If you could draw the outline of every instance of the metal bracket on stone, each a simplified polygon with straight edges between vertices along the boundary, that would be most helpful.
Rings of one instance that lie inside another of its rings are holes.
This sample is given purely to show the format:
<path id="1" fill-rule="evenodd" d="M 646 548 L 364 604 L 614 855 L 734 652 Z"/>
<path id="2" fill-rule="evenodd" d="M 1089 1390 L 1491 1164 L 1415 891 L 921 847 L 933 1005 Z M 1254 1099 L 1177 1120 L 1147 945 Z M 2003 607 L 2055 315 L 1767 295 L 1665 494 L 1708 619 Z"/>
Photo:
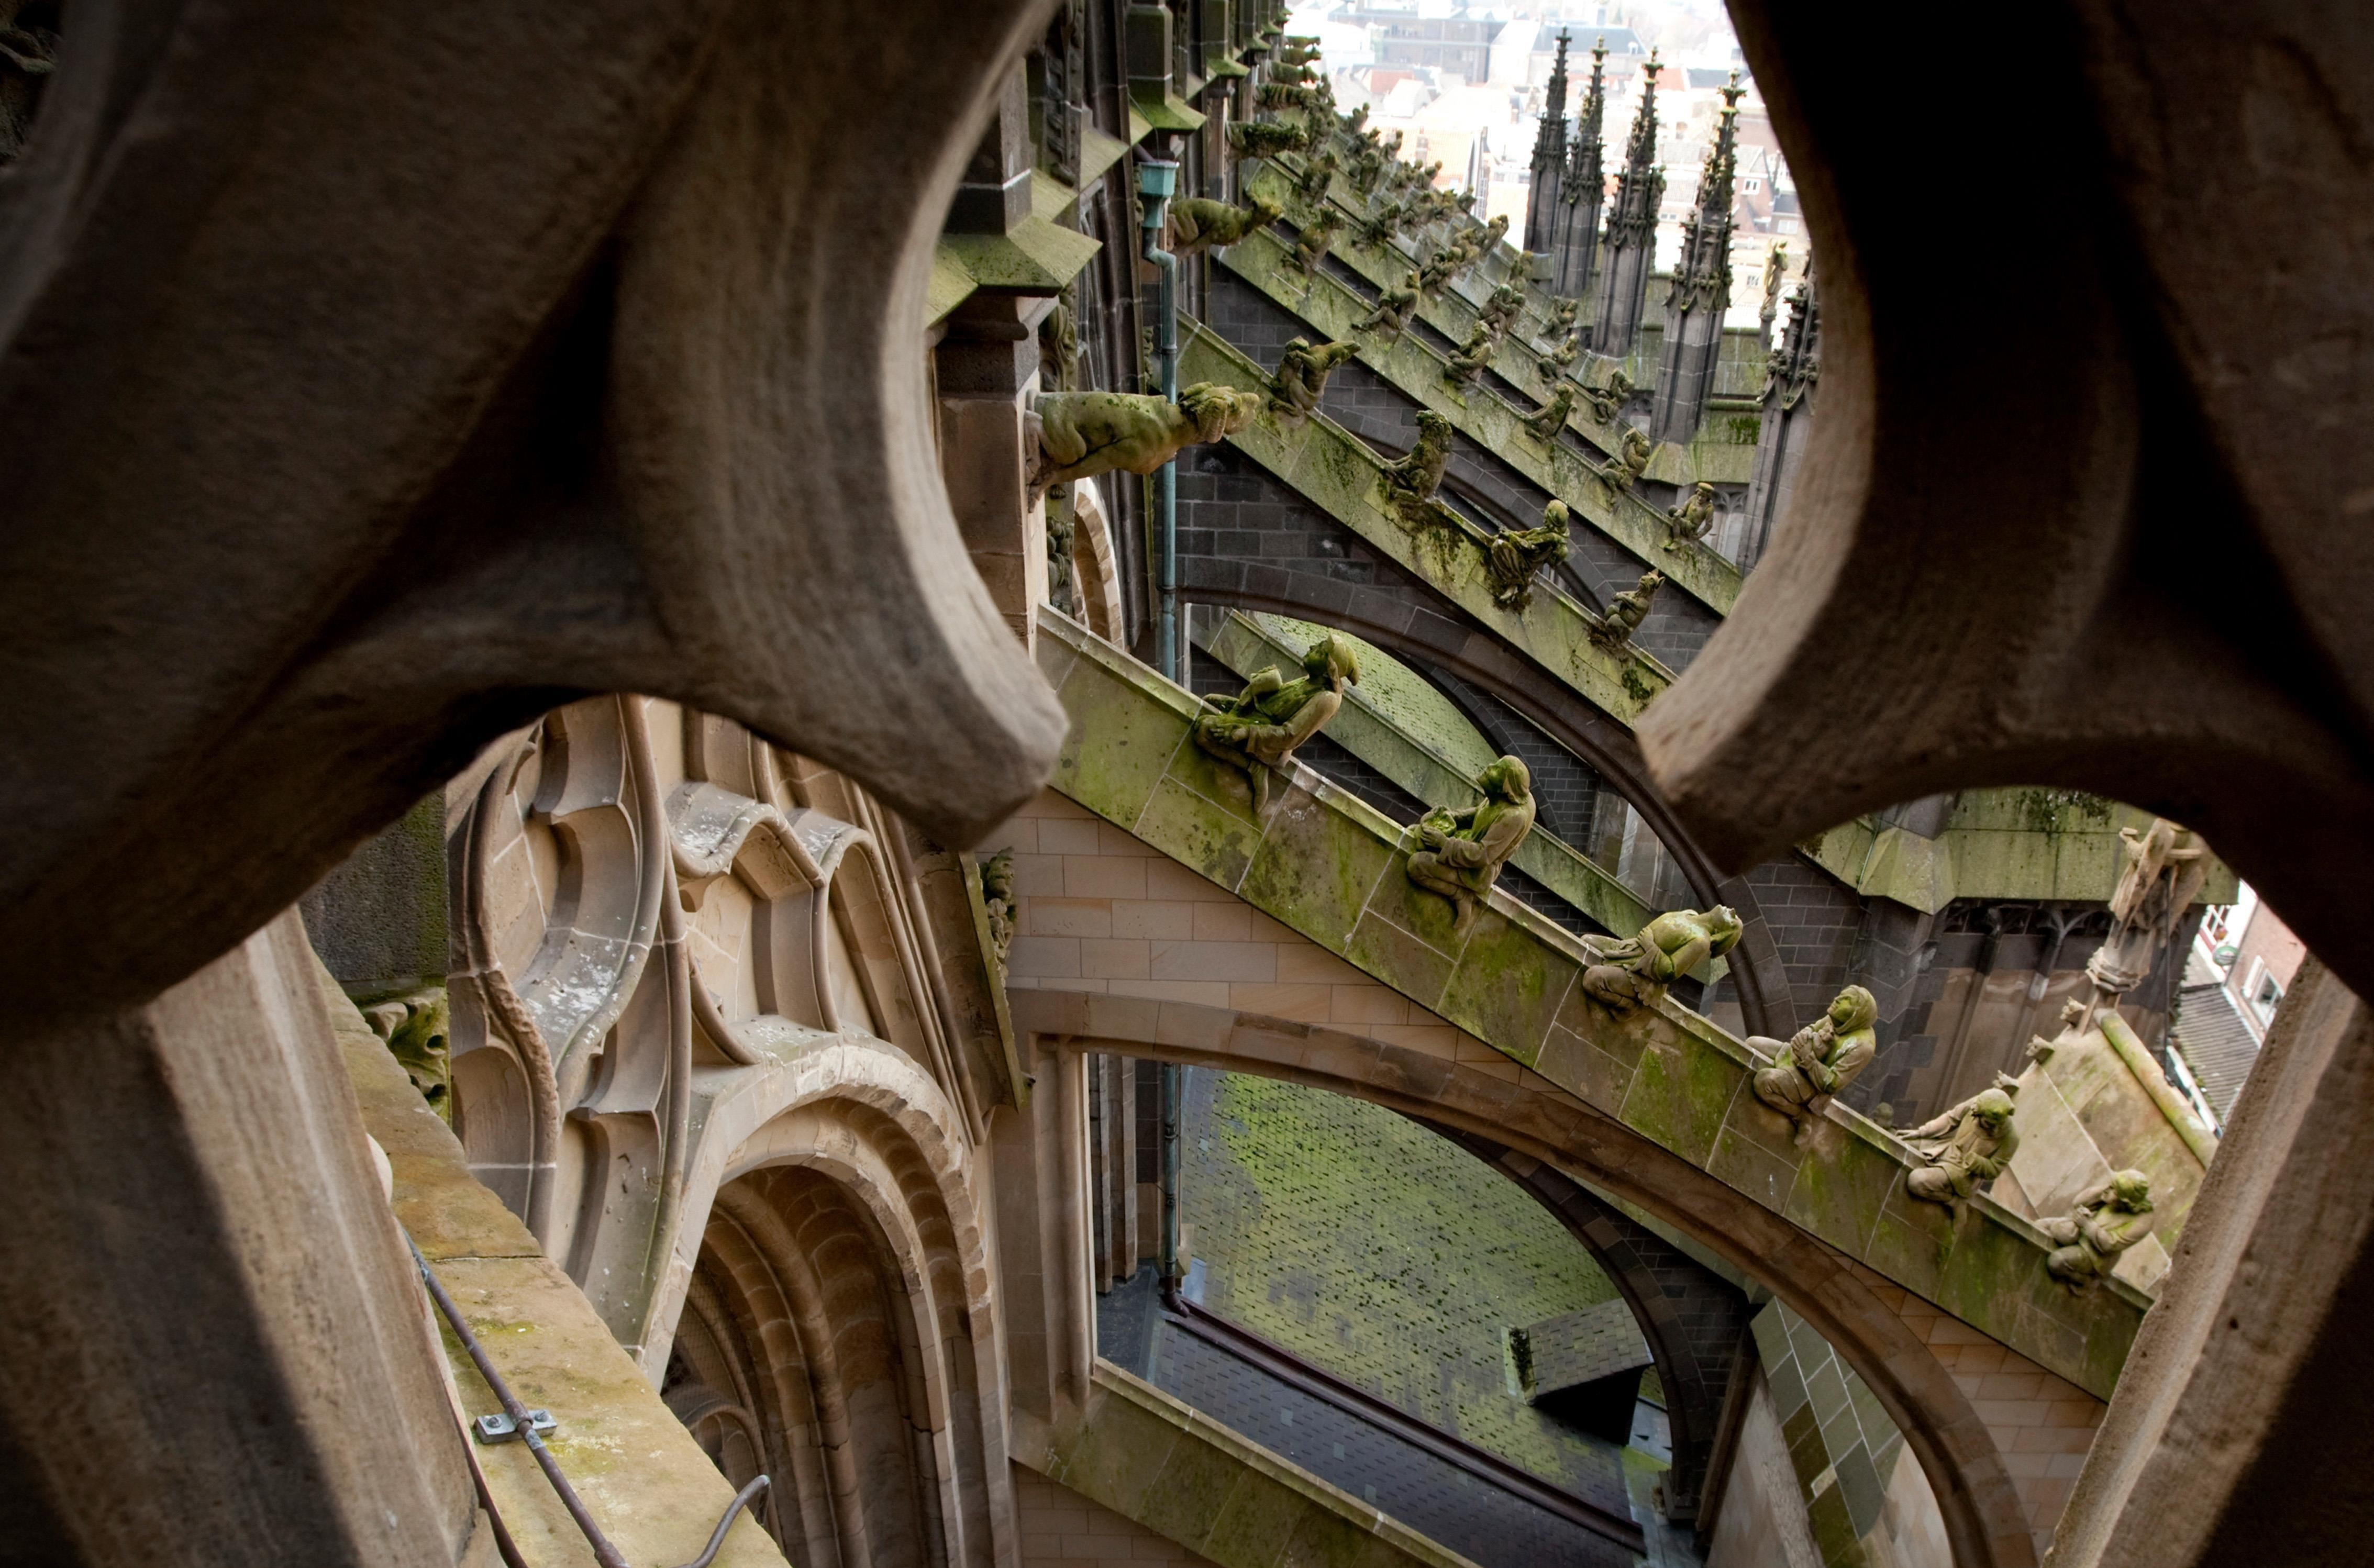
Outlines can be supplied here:
<path id="1" fill-rule="evenodd" d="M 521 1440 L 524 1435 L 520 1423 L 508 1412 L 499 1411 L 477 1416 L 474 1424 L 478 1442 L 489 1445 Z M 528 1424 L 538 1437 L 549 1435 L 557 1430 L 557 1422 L 546 1409 L 535 1409 L 527 1411 Z"/>

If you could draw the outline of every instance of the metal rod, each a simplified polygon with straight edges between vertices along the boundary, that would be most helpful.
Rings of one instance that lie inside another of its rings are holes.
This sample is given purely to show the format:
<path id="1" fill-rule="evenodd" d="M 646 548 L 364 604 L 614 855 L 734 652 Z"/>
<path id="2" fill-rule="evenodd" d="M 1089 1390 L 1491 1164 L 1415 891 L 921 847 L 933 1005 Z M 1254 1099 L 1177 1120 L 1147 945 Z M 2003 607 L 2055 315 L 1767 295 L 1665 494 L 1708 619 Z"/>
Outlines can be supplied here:
<path id="1" fill-rule="evenodd" d="M 758 1493 L 769 1486 L 770 1477 L 762 1473 L 745 1486 L 736 1495 L 720 1519 L 701 1554 L 681 1568 L 708 1568 L 722 1547 L 729 1528 L 742 1509 L 752 1503 Z"/>
<path id="2" fill-rule="evenodd" d="M 601 1568 L 630 1568 L 624 1557 L 602 1531 L 535 1432 L 530 1413 L 509 1388 L 409 1235 L 405 1237 L 427 1290 L 536 1460 L 558 1496 L 586 1538 Z"/>

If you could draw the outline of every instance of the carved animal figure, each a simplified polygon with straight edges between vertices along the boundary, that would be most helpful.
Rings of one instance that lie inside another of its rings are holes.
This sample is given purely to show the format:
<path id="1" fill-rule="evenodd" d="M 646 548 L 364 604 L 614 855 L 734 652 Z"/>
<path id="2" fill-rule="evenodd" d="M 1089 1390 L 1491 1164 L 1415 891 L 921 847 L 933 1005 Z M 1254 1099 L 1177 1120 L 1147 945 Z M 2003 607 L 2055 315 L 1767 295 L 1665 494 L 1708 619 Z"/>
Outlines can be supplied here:
<path id="1" fill-rule="evenodd" d="M 1712 524 L 1716 497 L 1712 484 L 1698 481 L 1682 505 L 1668 514 L 1666 521 L 1667 538 L 1663 546 L 1668 552 L 1682 553 L 1687 545 L 1702 540 Z"/>
<path id="2" fill-rule="evenodd" d="M 1312 273 L 1329 250 L 1339 228 L 1341 220 L 1331 211 L 1323 214 L 1303 228 L 1298 237 L 1294 250 L 1284 263 L 1306 274 Z"/>
<path id="3" fill-rule="evenodd" d="M 1644 473 L 1654 450 L 1643 432 L 1628 426 L 1623 432 L 1618 456 L 1602 466 L 1599 475 L 1616 491 L 1628 491 Z"/>
<path id="4" fill-rule="evenodd" d="M 1795 1141 L 1802 1142 L 1830 1100 L 1844 1092 L 1875 1055 L 1876 1000 L 1867 989 L 1851 984 L 1839 992 L 1820 1019 L 1800 1030 L 1786 1043 L 1764 1036 L 1750 1036 L 1746 1043 L 1771 1062 L 1752 1075 L 1751 1087 L 1759 1100 L 1792 1121 Z"/>
<path id="5" fill-rule="evenodd" d="M 1315 346 L 1299 336 L 1287 345 L 1272 380 L 1270 405 L 1283 422 L 1300 422 L 1318 407 L 1327 380 L 1333 370 L 1350 359 L 1357 351 L 1357 343 L 1342 339 Z"/>
<path id="6" fill-rule="evenodd" d="M 1358 682 L 1357 658 L 1349 642 L 1331 633 L 1311 644 L 1303 658 L 1301 677 L 1288 683 L 1275 667 L 1260 671 L 1234 698 L 1204 698 L 1206 711 L 1196 719 L 1193 733 L 1197 746 L 1216 758 L 1245 770 L 1256 813 L 1267 808 L 1270 768 L 1283 769 L 1299 745 L 1321 731 L 1341 707 L 1344 686 Z"/>
<path id="7" fill-rule="evenodd" d="M 1280 217 L 1282 206 L 1267 198 L 1258 198 L 1243 208 L 1208 198 L 1184 198 L 1171 201 L 1169 209 L 1170 238 L 1169 250 L 1183 257 L 1210 248 L 1229 246 Z"/>
<path id="8" fill-rule="evenodd" d="M 1452 384 L 1462 386 L 1473 384 L 1492 361 L 1497 349 L 1497 340 L 1489 327 L 1478 325 L 1459 352 L 1447 362 L 1443 377 Z"/>
<path id="9" fill-rule="evenodd" d="M 1263 407 L 1263 394 L 1197 382 L 1182 390 L 1176 404 L 1156 395 L 1087 392 L 1044 394 L 1035 399 L 1031 409 L 1038 427 L 1040 461 L 1031 481 L 1034 488 L 1115 471 L 1151 474 L 1185 446 L 1219 440 L 1248 427 Z"/>
<path id="10" fill-rule="evenodd" d="M 1730 907 L 1719 906 L 1707 911 L 1681 910 L 1660 914 L 1628 940 L 1587 935 L 1580 939 L 1592 961 L 1581 979 L 1585 993 L 1618 1013 L 1652 1006 L 1663 998 L 1672 983 L 1712 958 L 1725 955 L 1738 942 L 1744 929 L 1738 917 Z"/>
<path id="11" fill-rule="evenodd" d="M 2018 1082 L 1998 1072 L 1996 1085 L 1961 1102 L 1921 1127 L 1898 1131 L 1922 1164 L 1907 1175 L 1907 1192 L 1915 1199 L 1956 1207 L 1980 1188 L 2007 1168 L 2017 1145 L 2013 1097 Z"/>
<path id="12" fill-rule="evenodd" d="M 1404 457 L 1385 466 L 1383 473 L 1389 495 L 1406 503 L 1429 501 L 1439 489 L 1452 441 L 1453 428 L 1447 418 L 1431 411 L 1420 411 L 1416 416 L 1420 438 Z"/>
<path id="13" fill-rule="evenodd" d="M 1590 629 L 1589 635 L 1594 643 L 1612 653 L 1627 646 L 1649 612 L 1657 591 L 1667 580 L 1662 572 L 1653 568 L 1644 573 L 1633 590 L 1616 595 L 1601 623 Z"/>
<path id="14" fill-rule="evenodd" d="M 1534 529 L 1504 531 L 1493 536 L 1487 549 L 1487 564 L 1492 579 L 1494 602 L 1501 607 L 1522 609 L 1530 600 L 1532 580 L 1538 571 L 1565 561 L 1571 548 L 1569 533 L 1569 509 L 1560 501 L 1551 500 L 1545 508 L 1542 524 Z"/>
<path id="15" fill-rule="evenodd" d="M 1380 331 L 1394 338 L 1405 330 L 1421 297 L 1418 274 L 1411 273 L 1401 287 L 1381 289 L 1377 305 L 1354 327 L 1356 332 Z"/>
<path id="16" fill-rule="evenodd" d="M 1523 427 L 1537 439 L 1552 443 L 1565 426 L 1575 405 L 1579 390 L 1570 382 L 1562 382 L 1549 400 L 1539 410 L 1522 419 Z"/>
<path id="17" fill-rule="evenodd" d="M 1524 296 L 1521 290 L 1507 283 L 1495 287 L 1483 307 L 1479 308 L 1478 320 L 1497 338 L 1505 337 L 1516 320 L 1523 303 Z"/>
<path id="18" fill-rule="evenodd" d="M 1284 153 L 1303 150 L 1307 145 L 1306 129 L 1276 122 L 1240 122 L 1230 124 L 1228 133 L 1232 160 L 1239 161 L 1248 158 L 1275 158 Z"/>
<path id="19" fill-rule="evenodd" d="M 1318 88 L 1295 81 L 1274 80 L 1263 86 L 1260 95 L 1261 108 L 1273 111 L 1294 109 L 1307 110 L 1322 105 L 1322 96 Z"/>
<path id="20" fill-rule="evenodd" d="M 1536 809 L 1526 765 L 1514 755 L 1504 755 L 1486 767 L 1475 782 L 1486 799 L 1478 805 L 1460 811 L 1441 806 L 1428 812 L 1416 827 L 1426 848 L 1410 857 L 1405 871 L 1412 883 L 1447 897 L 1454 905 L 1454 933 L 1463 936 L 1471 927 L 1487 892 L 1495 884 L 1501 869 L 1522 845 L 1533 826 Z"/>
<path id="21" fill-rule="evenodd" d="M 1613 422 L 1616 415 L 1632 395 L 1634 389 L 1627 374 L 1619 369 L 1611 372 L 1606 387 L 1598 389 L 1585 388 L 1583 395 L 1598 423 L 1606 424 Z"/>
<path id="22" fill-rule="evenodd" d="M 2074 1294 L 2084 1293 L 2113 1271 L 2122 1253 L 2152 1232 L 2155 1219 L 2146 1173 L 2130 1168 L 2115 1174 L 2108 1184 L 2081 1198 L 2077 1208 L 2065 1216 L 2039 1221 L 2039 1227 L 2057 1246 L 2047 1258 L 2047 1270 Z"/>

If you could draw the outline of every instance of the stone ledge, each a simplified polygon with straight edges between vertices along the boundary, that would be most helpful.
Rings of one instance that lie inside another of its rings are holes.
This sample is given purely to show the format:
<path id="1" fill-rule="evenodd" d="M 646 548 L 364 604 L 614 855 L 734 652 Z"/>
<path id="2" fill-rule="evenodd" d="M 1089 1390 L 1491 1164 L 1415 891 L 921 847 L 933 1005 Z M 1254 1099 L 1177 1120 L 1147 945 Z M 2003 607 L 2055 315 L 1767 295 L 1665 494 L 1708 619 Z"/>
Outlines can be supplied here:
<path id="1" fill-rule="evenodd" d="M 593 1515 L 631 1563 L 678 1563 L 696 1558 L 735 1493 L 570 1280 L 543 1254 L 518 1218 L 469 1174 L 459 1141 L 421 1100 L 400 1067 L 323 968 L 318 975 L 367 1129 L 389 1158 L 395 1216 L 414 1236 L 496 1365 L 525 1405 L 551 1410 L 559 1425 L 548 1445 Z M 591 1563 L 592 1552 L 523 1445 L 473 1445 L 492 1501 L 531 1564 Z M 715 1562 L 729 1568 L 788 1568 L 787 1559 L 746 1515 L 732 1529 Z M 467 1417 L 496 1412 L 500 1407 L 457 1341 L 437 1317 L 453 1388 Z"/>

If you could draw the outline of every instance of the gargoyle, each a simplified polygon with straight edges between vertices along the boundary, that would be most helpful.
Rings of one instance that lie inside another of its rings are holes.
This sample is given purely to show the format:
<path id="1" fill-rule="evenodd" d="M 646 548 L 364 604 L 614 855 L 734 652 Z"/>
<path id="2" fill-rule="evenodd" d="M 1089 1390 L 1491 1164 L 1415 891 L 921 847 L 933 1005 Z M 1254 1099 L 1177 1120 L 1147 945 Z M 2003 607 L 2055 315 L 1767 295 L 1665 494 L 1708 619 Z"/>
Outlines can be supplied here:
<path id="1" fill-rule="evenodd" d="M 2155 1221 L 2147 1175 L 2131 1168 L 2116 1173 L 2108 1184 L 2086 1195 L 2069 1215 L 2039 1221 L 2039 1228 L 2057 1246 L 2047 1258 L 2047 1270 L 2074 1294 L 2086 1293 L 2114 1270 L 2122 1253 L 2150 1234 Z"/>
<path id="2" fill-rule="evenodd" d="M 1297 336 L 1286 346 L 1273 377 L 1269 405 L 1283 422 L 1300 422 L 1317 408 L 1329 375 L 1358 352 L 1356 341 L 1339 340 L 1313 346 L 1305 339 Z"/>
<path id="3" fill-rule="evenodd" d="M 1502 868 L 1522 845 L 1534 825 L 1536 808 L 1525 763 L 1512 755 L 1503 755 L 1485 768 L 1475 782 L 1485 798 L 1479 805 L 1463 810 L 1437 807 L 1416 825 L 1426 848 L 1410 856 L 1405 872 L 1413 883 L 1450 899 L 1455 908 L 1454 931 L 1463 937 Z"/>
<path id="4" fill-rule="evenodd" d="M 1170 240 L 1168 249 L 1183 257 L 1207 249 L 1232 245 L 1282 216 L 1279 204 L 1259 197 L 1247 206 L 1238 207 L 1209 198 L 1184 198 L 1172 201 L 1169 208 Z"/>
<path id="5" fill-rule="evenodd" d="M 1627 374 L 1619 369 L 1611 372 L 1606 387 L 1595 389 L 1585 387 L 1583 395 L 1595 421 L 1602 424 L 1610 424 L 1632 395 L 1634 389 Z"/>
<path id="6" fill-rule="evenodd" d="M 1376 306 L 1354 327 L 1356 332 L 1380 331 L 1396 338 L 1405 330 L 1421 297 L 1419 275 L 1412 272 L 1401 287 L 1381 288 Z"/>
<path id="7" fill-rule="evenodd" d="M 1345 685 L 1358 683 L 1358 670 L 1352 647 L 1344 638 L 1330 634 L 1312 643 L 1304 654 L 1301 677 L 1287 683 L 1274 667 L 1259 672 L 1234 698 L 1204 698 L 1206 709 L 1195 721 L 1193 735 L 1199 749 L 1246 772 L 1256 813 L 1267 808 L 1270 768 L 1285 769 L 1296 748 L 1322 729 L 1340 708 Z"/>
<path id="8" fill-rule="evenodd" d="M 1537 439 L 1553 443 L 1573 412 L 1579 391 L 1571 381 L 1561 381 L 1551 398 L 1539 409 L 1521 421 L 1525 429 Z"/>
<path id="9" fill-rule="evenodd" d="M 2017 1145 L 2013 1096 L 2019 1085 L 2017 1081 L 1998 1072 L 1995 1085 L 1960 1103 L 1921 1127 L 1898 1131 L 1922 1163 L 1907 1176 L 1909 1196 L 1955 1208 L 2008 1166 Z"/>
<path id="10" fill-rule="evenodd" d="M 1494 603 L 1503 608 L 1522 609 L 1530 600 L 1532 580 L 1537 572 L 1566 560 L 1571 547 L 1569 533 L 1569 508 L 1555 498 L 1546 504 L 1542 524 L 1534 529 L 1504 531 L 1493 536 L 1487 549 L 1487 564 L 1492 579 Z"/>
<path id="11" fill-rule="evenodd" d="M 1623 432 L 1618 456 L 1602 465 L 1599 475 L 1612 489 L 1620 492 L 1630 490 L 1648 466 L 1653 449 L 1644 433 L 1636 427 L 1627 427 Z"/>
<path id="12" fill-rule="evenodd" d="M 1586 935 L 1580 939 L 1592 961 L 1581 978 L 1583 990 L 1591 997 L 1618 1013 L 1652 1006 L 1663 998 L 1672 983 L 1711 958 L 1725 955 L 1738 942 L 1744 929 L 1734 910 L 1720 906 L 1707 911 L 1683 910 L 1660 914 L 1630 940 Z"/>
<path id="13" fill-rule="evenodd" d="M 1303 128 L 1270 122 L 1239 122 L 1229 125 L 1228 133 L 1232 160 L 1241 160 L 1248 158 L 1275 158 L 1281 154 L 1303 150 L 1308 144 L 1308 132 Z"/>
<path id="14" fill-rule="evenodd" d="M 1523 291 L 1507 284 L 1497 286 L 1478 313 L 1478 322 L 1490 331 L 1496 338 L 1504 337 L 1516 321 L 1524 300 Z"/>
<path id="15" fill-rule="evenodd" d="M 1632 637 L 1647 616 L 1656 592 L 1667 579 L 1662 572 L 1653 568 L 1644 573 L 1633 590 L 1615 595 L 1602 622 L 1589 629 L 1591 639 L 1606 651 L 1615 652 L 1628 645 Z"/>
<path id="16" fill-rule="evenodd" d="M 1445 380 L 1456 386 L 1472 385 L 1491 363 L 1497 349 L 1497 338 L 1488 327 L 1478 325 L 1457 354 L 1450 358 L 1444 371 Z"/>
<path id="17" fill-rule="evenodd" d="M 1821 1018 L 1800 1030 L 1786 1043 L 1765 1036 L 1750 1036 L 1746 1043 L 1770 1063 L 1753 1073 L 1750 1085 L 1757 1099 L 1792 1121 L 1795 1140 L 1803 1142 L 1813 1119 L 1860 1074 L 1875 1054 L 1877 1005 L 1872 992 L 1860 985 L 1849 985 L 1839 993 Z"/>
<path id="18" fill-rule="evenodd" d="M 1430 411 L 1420 411 L 1416 417 L 1420 436 L 1406 456 L 1384 466 L 1383 473 L 1388 497 L 1404 506 L 1430 502 L 1440 486 L 1452 441 L 1453 428 L 1447 418 Z"/>
<path id="19" fill-rule="evenodd" d="M 1034 493 L 1047 486 L 1116 471 L 1150 474 L 1187 446 L 1216 441 L 1247 427 L 1263 408 L 1263 394 L 1197 382 L 1182 390 L 1175 404 L 1157 395 L 1086 392 L 1043 394 L 1033 400 L 1032 414 L 1038 434 L 1040 458 L 1030 480 Z"/>
<path id="20" fill-rule="evenodd" d="M 1701 481 L 1695 485 L 1690 494 L 1678 508 L 1668 513 L 1666 520 L 1667 538 L 1663 547 L 1669 552 L 1683 553 L 1688 545 L 1703 540 L 1713 521 L 1716 496 L 1712 484 Z"/>
<path id="21" fill-rule="evenodd" d="M 1330 248 L 1340 227 L 1340 219 L 1331 211 L 1322 214 L 1301 228 L 1293 252 L 1284 263 L 1307 274 L 1312 273 Z"/>

